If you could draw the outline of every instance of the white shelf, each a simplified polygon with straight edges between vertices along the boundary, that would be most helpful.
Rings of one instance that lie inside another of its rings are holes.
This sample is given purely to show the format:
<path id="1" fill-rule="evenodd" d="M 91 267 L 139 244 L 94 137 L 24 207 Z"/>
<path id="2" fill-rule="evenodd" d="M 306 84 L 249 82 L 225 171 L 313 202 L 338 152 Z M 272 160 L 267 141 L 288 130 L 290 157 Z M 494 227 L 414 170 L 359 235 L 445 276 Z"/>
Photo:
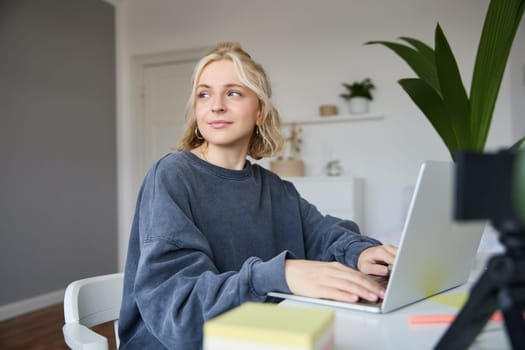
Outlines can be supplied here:
<path id="1" fill-rule="evenodd" d="M 284 126 L 288 126 L 294 123 L 299 125 L 312 124 L 337 123 L 362 121 L 379 120 L 384 118 L 383 115 L 376 113 L 367 113 L 365 114 L 346 115 L 324 116 L 320 116 L 312 117 L 307 119 L 303 119 L 290 121 L 283 121 L 282 124 Z"/>

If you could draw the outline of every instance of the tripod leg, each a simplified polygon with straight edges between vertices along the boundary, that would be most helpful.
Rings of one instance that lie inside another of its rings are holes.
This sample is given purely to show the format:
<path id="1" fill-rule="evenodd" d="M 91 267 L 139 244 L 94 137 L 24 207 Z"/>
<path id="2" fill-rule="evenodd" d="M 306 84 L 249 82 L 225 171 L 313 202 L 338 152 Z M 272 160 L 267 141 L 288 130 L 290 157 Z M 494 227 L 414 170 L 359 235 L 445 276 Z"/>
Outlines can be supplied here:
<path id="1" fill-rule="evenodd" d="M 439 341 L 435 348 L 436 350 L 465 349 L 469 347 L 490 318 L 497 307 L 496 289 L 492 282 L 491 271 L 487 269 L 471 290 L 470 296 L 466 303 L 454 321 Z"/>
<path id="2" fill-rule="evenodd" d="M 517 301 L 520 299 L 513 295 L 509 287 L 506 287 L 501 289 L 498 296 L 499 303 L 504 317 L 507 334 L 512 344 L 513 349 L 525 349 L 525 323 L 522 312 L 524 307 Z M 518 292 L 524 292 L 522 287 Z"/>

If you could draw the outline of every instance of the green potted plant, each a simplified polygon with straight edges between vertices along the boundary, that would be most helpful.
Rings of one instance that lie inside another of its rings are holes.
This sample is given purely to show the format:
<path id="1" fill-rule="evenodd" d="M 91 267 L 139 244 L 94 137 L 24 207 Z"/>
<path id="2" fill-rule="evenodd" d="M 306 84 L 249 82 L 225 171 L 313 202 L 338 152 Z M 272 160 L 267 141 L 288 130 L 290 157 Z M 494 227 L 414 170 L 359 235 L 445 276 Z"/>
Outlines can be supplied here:
<path id="1" fill-rule="evenodd" d="M 525 0 L 491 0 L 486 15 L 477 52 L 469 97 L 462 82 L 456 61 L 444 32 L 438 24 L 435 30 L 435 49 L 414 38 L 404 37 L 399 38 L 409 45 L 386 41 L 371 41 L 366 44 L 382 44 L 395 52 L 411 67 L 418 77 L 398 80 L 401 86 L 425 115 L 443 140 L 453 159 L 457 150 L 483 151 L 489 131 L 496 101 L 511 47 L 525 9 Z M 518 147 L 525 139 L 521 138 L 513 147 Z"/>
<path id="2" fill-rule="evenodd" d="M 365 113 L 368 112 L 369 106 L 369 101 L 374 100 L 371 92 L 375 87 L 370 78 L 366 78 L 360 82 L 355 80 L 352 84 L 342 83 L 343 87 L 346 89 L 346 93 L 341 93 L 340 97 L 344 99 L 350 103 L 350 113 L 355 114 Z"/>

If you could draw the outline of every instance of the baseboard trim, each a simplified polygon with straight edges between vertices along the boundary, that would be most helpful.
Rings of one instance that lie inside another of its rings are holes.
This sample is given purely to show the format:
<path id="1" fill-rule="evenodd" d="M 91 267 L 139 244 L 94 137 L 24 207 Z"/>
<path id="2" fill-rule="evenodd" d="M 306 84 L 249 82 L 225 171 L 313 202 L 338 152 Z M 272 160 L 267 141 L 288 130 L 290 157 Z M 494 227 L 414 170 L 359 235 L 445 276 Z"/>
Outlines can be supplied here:
<path id="1" fill-rule="evenodd" d="M 11 303 L 0 306 L 0 321 L 2 321 L 30 312 L 49 306 L 62 302 L 64 296 L 65 290 L 63 289 L 39 295 L 34 297 Z"/>

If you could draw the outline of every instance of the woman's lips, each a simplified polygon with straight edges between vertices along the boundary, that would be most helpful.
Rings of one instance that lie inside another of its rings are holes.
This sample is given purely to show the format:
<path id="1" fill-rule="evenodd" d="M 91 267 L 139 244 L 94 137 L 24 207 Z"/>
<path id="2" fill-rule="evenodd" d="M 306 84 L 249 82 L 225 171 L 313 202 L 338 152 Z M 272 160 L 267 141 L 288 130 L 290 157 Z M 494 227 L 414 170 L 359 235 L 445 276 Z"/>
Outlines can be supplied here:
<path id="1" fill-rule="evenodd" d="M 218 121 L 213 121 L 208 124 L 213 128 L 217 129 L 221 129 L 226 127 L 231 124 L 233 123 L 228 121 L 222 120 L 216 120 Z"/>

